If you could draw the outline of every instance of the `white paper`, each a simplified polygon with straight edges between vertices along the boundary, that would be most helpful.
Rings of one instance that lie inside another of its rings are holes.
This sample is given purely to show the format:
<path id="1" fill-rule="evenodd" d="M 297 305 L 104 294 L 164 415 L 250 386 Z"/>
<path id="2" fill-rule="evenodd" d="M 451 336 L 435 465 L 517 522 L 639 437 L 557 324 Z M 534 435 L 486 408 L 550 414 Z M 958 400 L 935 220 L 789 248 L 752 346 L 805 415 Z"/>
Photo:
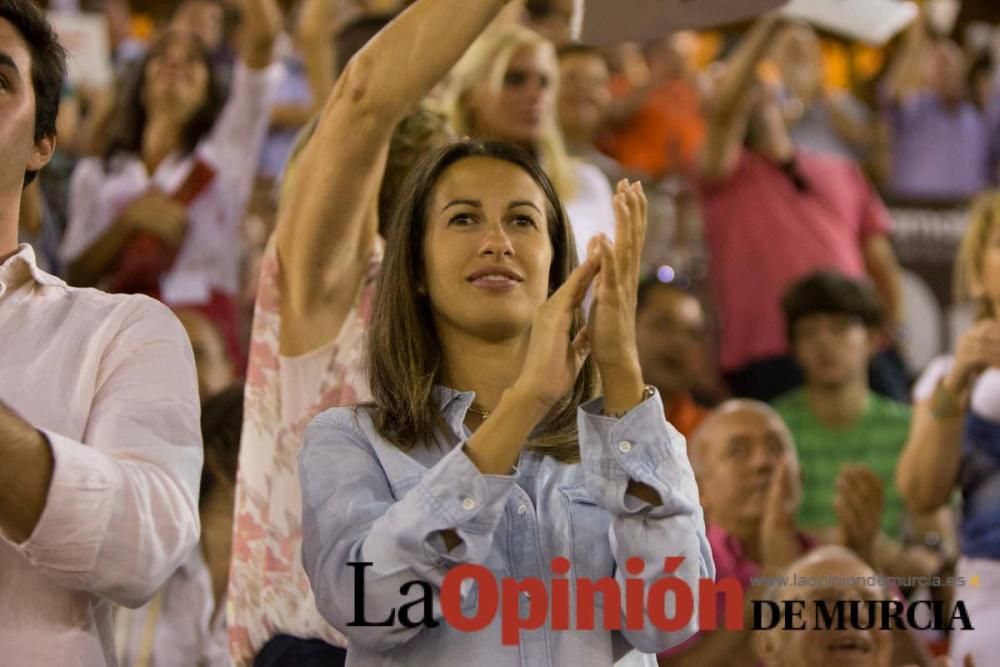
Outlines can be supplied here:
<path id="1" fill-rule="evenodd" d="M 102 14 L 92 13 L 78 13 L 53 11 L 48 14 L 49 20 L 59 36 L 60 41 L 68 53 L 68 80 L 73 85 L 85 85 L 99 87 L 110 85 L 113 76 L 111 64 L 110 43 L 106 18 Z"/>
<path id="2" fill-rule="evenodd" d="M 788 17 L 807 21 L 816 26 L 850 39 L 880 45 L 885 43 L 911 23 L 917 16 L 919 11 L 916 4 L 908 0 L 792 0 L 782 10 L 782 14 Z"/>
<path id="3" fill-rule="evenodd" d="M 642 42 L 682 30 L 712 28 L 752 18 L 785 4 L 789 0 L 584 0 L 582 15 L 578 21 L 579 29 L 575 36 L 584 43 L 602 46 L 626 42 Z"/>

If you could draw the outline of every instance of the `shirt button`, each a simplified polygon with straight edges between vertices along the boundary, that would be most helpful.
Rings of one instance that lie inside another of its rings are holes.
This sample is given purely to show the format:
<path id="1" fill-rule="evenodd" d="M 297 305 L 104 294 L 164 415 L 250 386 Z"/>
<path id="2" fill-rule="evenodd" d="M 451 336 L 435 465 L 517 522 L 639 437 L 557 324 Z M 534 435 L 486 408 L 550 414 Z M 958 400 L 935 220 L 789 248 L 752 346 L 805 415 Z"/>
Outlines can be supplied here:
<path id="1" fill-rule="evenodd" d="M 526 591 L 524 591 L 523 594 L 525 598 L 526 599 L 530 600 L 531 596 L 530 592 Z"/>
<path id="2" fill-rule="evenodd" d="M 517 510 L 518 514 L 523 516 L 527 513 L 528 509 L 526 505 L 525 504 L 521 504 L 518 508 Z"/>
<path id="3" fill-rule="evenodd" d="M 631 451 L 632 447 L 631 443 L 627 441 L 622 441 L 618 443 L 618 447 L 619 451 L 623 453 L 627 453 Z"/>
<path id="4" fill-rule="evenodd" d="M 462 500 L 462 507 L 466 510 L 473 510 L 476 506 L 476 501 L 471 498 L 467 497 Z"/>

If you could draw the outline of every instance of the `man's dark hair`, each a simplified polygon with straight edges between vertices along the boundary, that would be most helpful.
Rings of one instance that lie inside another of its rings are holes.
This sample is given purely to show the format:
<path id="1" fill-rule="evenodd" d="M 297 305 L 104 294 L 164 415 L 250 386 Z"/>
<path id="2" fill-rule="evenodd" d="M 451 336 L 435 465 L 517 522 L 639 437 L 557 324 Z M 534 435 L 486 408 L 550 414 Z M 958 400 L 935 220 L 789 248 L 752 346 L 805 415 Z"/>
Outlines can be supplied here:
<path id="1" fill-rule="evenodd" d="M 654 273 L 642 279 L 639 284 L 637 294 L 636 312 L 641 311 L 648 301 L 652 293 L 656 290 L 665 290 L 674 294 L 696 298 L 694 295 L 687 291 L 677 284 L 664 282 Z"/>
<path id="2" fill-rule="evenodd" d="M 32 0 L 0 0 L 0 17 L 13 25 L 27 44 L 31 58 L 31 80 L 35 98 L 35 123 L 34 138 L 36 142 L 46 137 L 54 137 L 56 133 L 56 122 L 61 94 L 66 76 L 66 52 L 44 14 Z M 38 172 L 28 171 L 25 175 L 25 186 L 33 181 Z"/>
<path id="3" fill-rule="evenodd" d="M 202 501 L 206 500 L 217 485 L 223 479 L 235 484 L 237 472 L 243 416 L 244 385 L 237 384 L 207 399 L 202 405 L 201 424 L 205 461 L 201 483 L 200 497 Z"/>
<path id="4" fill-rule="evenodd" d="M 792 285 L 786 292 L 782 304 L 786 322 L 786 331 L 789 341 L 794 341 L 797 323 L 806 317 L 818 315 L 845 315 L 855 318 L 869 328 L 877 328 L 883 324 L 883 313 L 877 298 L 870 286 L 863 282 L 849 278 L 840 273 L 830 270 L 821 270 L 811 274 Z"/>
<path id="5" fill-rule="evenodd" d="M 365 14 L 346 24 L 338 33 L 334 41 L 335 53 L 335 71 L 340 72 L 346 67 L 348 63 L 367 43 L 396 17 L 397 13 L 380 13 L 378 14 Z"/>
<path id="6" fill-rule="evenodd" d="M 539 20 L 547 18 L 556 12 L 552 0 L 526 0 L 525 4 L 525 8 L 529 15 L 534 19 Z"/>

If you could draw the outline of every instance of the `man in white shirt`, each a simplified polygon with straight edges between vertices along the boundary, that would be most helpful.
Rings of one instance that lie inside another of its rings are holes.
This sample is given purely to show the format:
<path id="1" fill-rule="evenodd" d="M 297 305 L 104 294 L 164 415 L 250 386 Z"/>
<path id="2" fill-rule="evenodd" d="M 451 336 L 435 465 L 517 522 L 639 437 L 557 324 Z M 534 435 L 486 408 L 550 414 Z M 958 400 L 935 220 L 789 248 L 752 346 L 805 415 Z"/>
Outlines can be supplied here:
<path id="1" fill-rule="evenodd" d="M 114 296 L 87 289 L 74 289 L 38 268 L 31 247 L 16 243 L 21 190 L 50 159 L 55 145 L 55 119 L 65 71 L 64 54 L 44 16 L 30 0 L 0 0 L 0 219 L 0 662 L 6 665 L 113 665 L 112 604 L 138 606 L 149 599 L 196 545 L 199 533 L 197 499 L 202 458 L 196 376 L 191 348 L 179 323 L 163 305 L 142 296 Z"/>

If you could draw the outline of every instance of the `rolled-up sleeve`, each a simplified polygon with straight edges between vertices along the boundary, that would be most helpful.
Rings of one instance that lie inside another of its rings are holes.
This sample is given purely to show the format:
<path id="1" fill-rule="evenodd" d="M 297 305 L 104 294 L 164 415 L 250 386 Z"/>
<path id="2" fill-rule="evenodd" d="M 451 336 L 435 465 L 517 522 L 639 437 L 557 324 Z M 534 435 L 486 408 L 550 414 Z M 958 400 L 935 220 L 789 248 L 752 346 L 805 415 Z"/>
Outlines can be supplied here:
<path id="1" fill-rule="evenodd" d="M 43 514 L 28 541 L 14 545 L 26 559 L 66 589 L 88 592 L 132 608 L 146 603 L 197 543 L 200 529 L 197 504 L 202 457 L 197 386 L 193 355 L 182 327 L 168 309 L 146 297 L 133 297 L 123 302 L 122 325 L 102 360 L 89 420 L 82 442 L 43 429 L 55 464 Z"/>
<path id="2" fill-rule="evenodd" d="M 613 515 L 609 538 L 617 564 L 616 575 L 624 592 L 626 575 L 621 569 L 627 558 L 640 557 L 646 568 L 641 575 L 647 591 L 656 582 L 667 577 L 677 577 L 691 590 L 693 605 L 691 617 L 685 628 L 670 632 L 659 630 L 650 618 L 648 608 L 643 630 L 622 630 L 622 634 L 635 648 L 648 653 L 663 651 L 681 643 L 697 631 L 698 590 L 700 579 L 715 579 L 715 569 L 694 474 L 687 456 L 684 438 L 666 421 L 660 396 L 656 393 L 619 419 L 601 415 L 603 399 L 596 399 L 580 407 L 578 423 L 582 461 L 587 489 L 597 503 Z M 645 484 L 658 494 L 662 504 L 656 507 L 627 493 L 631 481 Z M 664 560 L 668 557 L 684 558 L 672 572 L 664 572 Z M 671 603 L 666 615 L 671 618 L 674 612 L 672 596 L 667 596 Z"/>
<path id="3" fill-rule="evenodd" d="M 350 408 L 336 408 L 319 415 L 308 428 L 300 458 L 300 475 L 303 497 L 303 563 L 315 595 L 322 616 L 352 641 L 372 650 L 385 651 L 409 641 L 425 627 L 408 628 L 399 623 L 375 627 L 348 626 L 355 617 L 355 569 L 347 563 L 371 563 L 364 570 L 364 599 L 366 619 L 383 622 L 401 602 L 400 586 L 417 579 L 429 583 L 434 591 L 434 618 L 441 619 L 439 590 L 448 569 L 461 563 L 483 563 L 492 548 L 494 535 L 516 477 L 483 475 L 465 453 L 463 442 L 427 471 L 409 492 L 397 501 L 368 438 L 354 426 L 355 416 Z M 440 532 L 453 529 L 462 542 L 448 553 Z"/>

